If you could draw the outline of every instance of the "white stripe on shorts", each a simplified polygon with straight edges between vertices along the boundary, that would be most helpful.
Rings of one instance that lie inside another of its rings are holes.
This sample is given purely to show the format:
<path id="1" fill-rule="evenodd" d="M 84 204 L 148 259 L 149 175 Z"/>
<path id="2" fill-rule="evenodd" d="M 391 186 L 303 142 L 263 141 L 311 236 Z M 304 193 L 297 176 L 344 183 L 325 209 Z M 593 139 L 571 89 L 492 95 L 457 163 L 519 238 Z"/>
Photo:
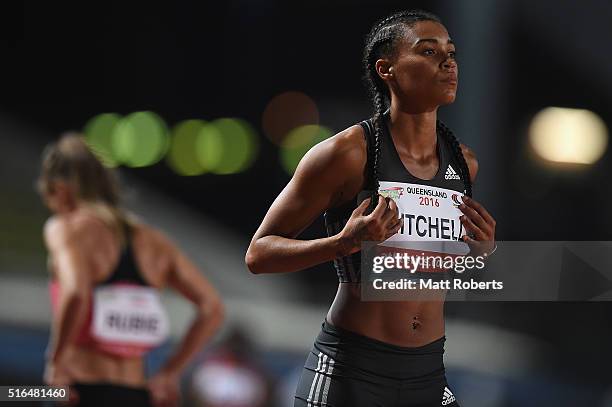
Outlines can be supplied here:
<path id="1" fill-rule="evenodd" d="M 312 407 L 312 398 L 315 387 L 319 377 L 319 372 L 321 368 L 322 360 L 322 356 L 323 356 L 322 352 L 319 352 L 318 357 L 318 362 L 317 367 L 315 370 L 315 375 L 313 379 L 308 397 L 307 402 L 307 407 Z"/>
<path id="2" fill-rule="evenodd" d="M 321 386 L 323 382 L 326 378 L 325 373 L 327 369 L 327 362 L 329 357 L 325 354 L 323 357 L 323 364 L 321 370 L 320 379 L 317 385 L 313 402 L 314 406 L 319 406 L 319 398 L 320 394 Z"/>
<path id="3" fill-rule="evenodd" d="M 326 407 L 329 388 L 331 381 L 331 374 L 332 374 L 335 361 L 331 358 L 330 358 L 329 362 L 328 377 L 326 377 L 326 380 L 323 391 L 323 395 L 321 405 Z"/>

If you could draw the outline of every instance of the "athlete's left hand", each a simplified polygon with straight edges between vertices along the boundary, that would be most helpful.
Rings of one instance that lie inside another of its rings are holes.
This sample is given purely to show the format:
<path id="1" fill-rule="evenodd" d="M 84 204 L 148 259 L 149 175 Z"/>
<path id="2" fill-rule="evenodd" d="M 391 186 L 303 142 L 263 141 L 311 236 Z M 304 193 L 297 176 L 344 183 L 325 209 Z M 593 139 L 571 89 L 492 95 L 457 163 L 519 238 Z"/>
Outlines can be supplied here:
<path id="1" fill-rule="evenodd" d="M 45 366 L 43 377 L 43 381 L 46 385 L 53 386 L 58 386 L 69 385 L 70 381 L 67 375 L 52 362 L 48 361 Z"/>
<path id="2" fill-rule="evenodd" d="M 496 221 L 482 205 L 473 199 L 464 195 L 462 198 L 464 203 L 458 207 L 463 213 L 460 219 L 466 231 L 473 234 L 474 238 L 466 235 L 462 237 L 463 241 L 467 243 L 471 250 L 470 254 L 474 256 L 488 255 L 494 250 L 495 244 L 495 233 Z"/>
<path id="3" fill-rule="evenodd" d="M 73 382 L 70 371 L 62 364 L 56 364 L 49 360 L 45 365 L 43 381 L 46 385 L 53 386 L 70 386 Z M 69 396 L 69 400 L 66 402 L 58 402 L 57 406 L 74 406 L 78 405 L 79 399 L 78 393 L 74 387 L 71 387 L 68 392 Z"/>
<path id="4" fill-rule="evenodd" d="M 177 374 L 169 373 L 162 370 L 149 379 L 148 386 L 152 401 L 154 407 L 178 407 L 180 400 L 180 394 L 179 375 Z"/>

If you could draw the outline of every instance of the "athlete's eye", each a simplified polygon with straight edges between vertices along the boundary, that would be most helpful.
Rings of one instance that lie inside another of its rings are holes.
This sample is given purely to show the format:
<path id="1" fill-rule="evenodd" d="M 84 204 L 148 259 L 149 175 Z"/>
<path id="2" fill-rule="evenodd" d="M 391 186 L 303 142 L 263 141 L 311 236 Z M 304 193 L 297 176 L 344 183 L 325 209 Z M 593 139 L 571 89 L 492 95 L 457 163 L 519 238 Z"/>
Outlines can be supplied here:
<path id="1" fill-rule="evenodd" d="M 424 55 L 428 55 L 429 56 L 434 55 L 436 51 L 433 49 L 426 49 L 423 51 Z"/>
<path id="2" fill-rule="evenodd" d="M 457 58 L 456 57 L 456 51 L 450 51 L 449 53 L 449 57 L 453 59 Z"/>

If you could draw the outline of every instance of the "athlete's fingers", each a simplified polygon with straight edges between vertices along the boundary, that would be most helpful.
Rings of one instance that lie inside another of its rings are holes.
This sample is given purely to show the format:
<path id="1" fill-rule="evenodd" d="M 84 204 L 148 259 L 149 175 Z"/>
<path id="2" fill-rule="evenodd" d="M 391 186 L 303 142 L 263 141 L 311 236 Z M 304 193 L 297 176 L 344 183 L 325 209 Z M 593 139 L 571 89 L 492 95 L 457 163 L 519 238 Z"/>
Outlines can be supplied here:
<path id="1" fill-rule="evenodd" d="M 467 231 L 473 232 L 477 239 L 482 240 L 487 240 L 487 235 L 476 225 L 471 221 L 471 219 L 464 215 L 463 214 L 460 218 L 460 219 L 466 231 Z"/>
<path id="2" fill-rule="evenodd" d="M 368 198 L 363 201 L 362 202 L 358 207 L 353 210 L 353 215 L 356 216 L 360 216 L 364 214 L 368 207 L 371 201 L 371 198 Z"/>
<path id="3" fill-rule="evenodd" d="M 495 243 L 491 241 L 478 241 L 467 235 L 463 235 L 461 239 L 466 243 L 467 243 L 470 248 L 470 254 L 475 255 L 482 256 L 486 258 L 491 252 L 495 248 Z"/>
<path id="4" fill-rule="evenodd" d="M 476 210 L 469 206 L 465 204 L 460 204 L 459 208 L 464 214 L 466 216 L 476 225 L 481 229 L 489 231 L 490 227 L 484 219 Z"/>
<path id="5" fill-rule="evenodd" d="M 395 200 L 392 199 L 391 198 L 388 206 L 389 210 L 393 212 L 396 218 L 397 216 L 398 218 L 399 210 L 399 209 Z"/>
<path id="6" fill-rule="evenodd" d="M 398 221 L 385 231 L 385 240 L 389 238 L 394 235 L 400 230 L 402 223 L 399 219 Z"/>
<path id="7" fill-rule="evenodd" d="M 466 204 L 476 210 L 483 218 L 486 222 L 494 227 L 496 223 L 495 219 L 489 213 L 484 206 L 472 198 L 464 195 L 463 200 Z"/>
<path id="8" fill-rule="evenodd" d="M 387 232 L 385 235 L 384 240 L 386 240 L 393 236 L 397 232 L 390 231 L 392 232 Z"/>
<path id="9" fill-rule="evenodd" d="M 478 243 L 478 242 L 466 234 L 467 235 L 462 236 L 462 240 L 470 246 L 471 248 L 476 246 Z"/>
<path id="10" fill-rule="evenodd" d="M 371 219 L 376 218 L 380 218 L 385 212 L 387 207 L 387 203 L 386 198 L 379 194 L 378 199 L 378 203 L 376 207 L 368 217 Z"/>
<path id="11" fill-rule="evenodd" d="M 391 221 L 392 222 L 393 220 L 398 218 L 399 213 L 397 205 L 393 199 L 389 198 L 388 208 L 387 209 L 384 216 L 384 220 L 387 222 Z"/>
<path id="12" fill-rule="evenodd" d="M 401 218 L 397 219 L 396 220 L 396 221 L 387 229 L 393 232 L 393 234 L 397 233 L 403 224 L 403 219 Z"/>

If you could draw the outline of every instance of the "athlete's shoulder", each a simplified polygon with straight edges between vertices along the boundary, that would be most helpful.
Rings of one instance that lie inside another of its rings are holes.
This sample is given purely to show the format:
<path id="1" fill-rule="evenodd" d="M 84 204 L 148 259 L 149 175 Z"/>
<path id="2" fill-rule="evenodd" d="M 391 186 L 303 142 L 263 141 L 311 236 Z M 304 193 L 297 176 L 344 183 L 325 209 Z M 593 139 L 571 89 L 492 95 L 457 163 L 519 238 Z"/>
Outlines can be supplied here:
<path id="1" fill-rule="evenodd" d="M 366 153 L 366 145 L 363 130 L 360 125 L 354 125 L 339 132 L 314 146 L 305 156 L 303 161 L 323 167 L 334 166 L 347 166 L 358 165 L 365 163 Z"/>
<path id="2" fill-rule="evenodd" d="M 161 242 L 166 240 L 166 237 L 162 231 L 153 226 L 149 225 L 145 223 L 140 222 L 132 225 L 133 234 L 134 233 L 147 239 L 156 242 Z"/>
<path id="3" fill-rule="evenodd" d="M 461 149 L 470 173 L 470 177 L 472 182 L 474 182 L 478 171 L 478 163 L 476 155 L 469 147 L 464 144 L 460 144 Z"/>
<path id="4" fill-rule="evenodd" d="M 48 218 L 44 225 L 43 230 L 43 235 L 46 246 L 51 249 L 59 240 L 63 240 L 67 232 L 68 224 L 65 215 L 53 215 Z"/>
<path id="5" fill-rule="evenodd" d="M 341 131 L 316 145 L 307 152 L 298 165 L 293 178 L 294 182 L 315 182 L 321 185 L 331 185 L 335 187 L 344 183 L 349 179 L 360 176 L 363 172 L 367 156 L 363 131 L 360 126 L 356 125 Z"/>
<path id="6" fill-rule="evenodd" d="M 105 225 L 94 216 L 86 212 L 78 209 L 70 213 L 51 216 L 46 222 L 44 226 L 43 233 L 45 242 L 50 249 L 69 244 L 82 244 L 90 240 L 89 237 L 98 234 Z"/>
<path id="7" fill-rule="evenodd" d="M 132 229 L 135 236 L 134 237 L 142 242 L 150 248 L 154 248 L 160 254 L 173 250 L 175 246 L 172 240 L 163 232 L 159 228 L 140 222 L 132 225 Z"/>
<path id="8" fill-rule="evenodd" d="M 363 153 L 365 156 L 365 149 L 366 145 L 364 131 L 362 126 L 357 124 L 358 125 L 353 125 L 339 132 L 327 140 L 332 144 L 336 151 L 340 153 Z"/>

